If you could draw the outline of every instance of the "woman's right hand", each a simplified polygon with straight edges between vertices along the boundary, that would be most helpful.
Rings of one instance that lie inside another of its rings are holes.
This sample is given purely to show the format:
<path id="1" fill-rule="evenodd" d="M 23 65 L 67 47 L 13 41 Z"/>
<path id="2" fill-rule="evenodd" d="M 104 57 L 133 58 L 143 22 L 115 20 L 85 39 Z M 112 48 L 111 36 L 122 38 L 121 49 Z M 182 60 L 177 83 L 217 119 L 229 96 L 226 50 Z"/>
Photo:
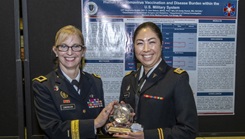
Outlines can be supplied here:
<path id="1" fill-rule="evenodd" d="M 101 127 L 105 124 L 108 119 L 109 115 L 113 113 L 113 108 L 115 104 L 119 104 L 118 103 L 117 101 L 112 101 L 114 102 L 109 103 L 100 113 L 96 118 L 94 121 L 94 127 L 97 128 Z"/>

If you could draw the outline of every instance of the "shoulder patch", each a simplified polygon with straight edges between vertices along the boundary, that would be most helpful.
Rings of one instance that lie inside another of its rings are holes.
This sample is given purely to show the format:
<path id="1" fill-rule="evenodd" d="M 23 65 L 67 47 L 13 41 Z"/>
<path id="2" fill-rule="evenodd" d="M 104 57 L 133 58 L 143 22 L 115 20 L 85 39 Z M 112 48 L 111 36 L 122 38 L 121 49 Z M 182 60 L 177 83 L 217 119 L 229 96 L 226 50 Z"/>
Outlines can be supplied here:
<path id="1" fill-rule="evenodd" d="M 125 76 L 129 75 L 134 72 L 132 71 L 130 71 L 126 73 Z"/>
<path id="2" fill-rule="evenodd" d="M 177 68 L 173 71 L 178 74 L 182 74 L 185 70 L 178 68 Z"/>
<path id="3" fill-rule="evenodd" d="M 99 75 L 92 73 L 92 75 L 98 78 L 101 78 Z"/>
<path id="4" fill-rule="evenodd" d="M 35 78 L 31 81 L 35 81 L 35 80 L 41 83 L 47 80 L 48 79 L 44 76 L 40 76 Z"/>

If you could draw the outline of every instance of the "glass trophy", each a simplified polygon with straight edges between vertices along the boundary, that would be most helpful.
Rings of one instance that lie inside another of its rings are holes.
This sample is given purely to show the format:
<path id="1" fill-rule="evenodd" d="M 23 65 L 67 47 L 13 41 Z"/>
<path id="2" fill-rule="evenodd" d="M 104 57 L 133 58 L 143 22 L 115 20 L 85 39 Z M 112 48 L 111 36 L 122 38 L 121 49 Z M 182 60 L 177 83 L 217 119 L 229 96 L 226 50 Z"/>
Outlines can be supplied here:
<path id="1" fill-rule="evenodd" d="M 116 104 L 118 105 L 114 105 L 114 111 L 112 115 L 110 116 L 109 120 L 112 124 L 113 122 L 113 126 L 109 127 L 109 129 L 107 131 L 111 133 L 124 133 L 131 132 L 142 131 L 143 129 L 140 124 L 134 123 L 133 122 L 133 113 L 134 111 L 132 107 L 128 104 Z"/>

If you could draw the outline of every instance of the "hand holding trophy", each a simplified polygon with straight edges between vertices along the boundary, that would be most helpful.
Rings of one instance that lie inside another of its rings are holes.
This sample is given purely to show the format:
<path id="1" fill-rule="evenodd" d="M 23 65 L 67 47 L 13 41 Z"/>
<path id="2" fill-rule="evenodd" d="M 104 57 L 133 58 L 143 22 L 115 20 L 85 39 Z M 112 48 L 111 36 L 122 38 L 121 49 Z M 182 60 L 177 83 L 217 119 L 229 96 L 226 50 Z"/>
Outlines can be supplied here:
<path id="1" fill-rule="evenodd" d="M 110 133 L 124 133 L 131 132 L 142 131 L 143 129 L 140 124 L 134 123 L 133 122 L 134 111 L 132 107 L 128 104 L 121 103 L 119 104 L 114 105 L 114 111 L 112 115 L 110 116 L 109 120 L 112 124 L 113 122 L 113 126 L 109 127 L 109 129 L 107 131 Z"/>

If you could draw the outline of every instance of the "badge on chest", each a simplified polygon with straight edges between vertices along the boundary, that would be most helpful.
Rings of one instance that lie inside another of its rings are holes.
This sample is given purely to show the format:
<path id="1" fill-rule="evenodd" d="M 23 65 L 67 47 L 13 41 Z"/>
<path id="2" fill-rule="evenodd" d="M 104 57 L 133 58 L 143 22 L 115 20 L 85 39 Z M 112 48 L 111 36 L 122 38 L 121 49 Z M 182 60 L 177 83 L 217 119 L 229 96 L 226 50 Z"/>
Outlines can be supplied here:
<path id="1" fill-rule="evenodd" d="M 61 103 L 60 108 L 62 111 L 65 110 L 75 110 L 76 108 L 75 104 L 62 104 Z"/>
<path id="2" fill-rule="evenodd" d="M 63 102 L 60 106 L 60 110 L 64 111 L 65 110 L 75 110 L 76 109 L 76 105 L 75 104 L 71 104 L 70 98 L 69 100 L 68 98 L 69 96 L 66 92 L 60 91 L 60 95 L 63 99 L 63 101 L 61 102 Z"/>
<path id="3" fill-rule="evenodd" d="M 89 108 L 94 108 L 103 107 L 103 103 L 102 100 L 101 100 L 97 98 L 89 98 L 88 102 L 87 103 Z"/>
<path id="4" fill-rule="evenodd" d="M 126 90 L 123 94 L 124 99 L 125 98 L 129 98 L 130 96 L 130 86 L 129 84 Z"/>

